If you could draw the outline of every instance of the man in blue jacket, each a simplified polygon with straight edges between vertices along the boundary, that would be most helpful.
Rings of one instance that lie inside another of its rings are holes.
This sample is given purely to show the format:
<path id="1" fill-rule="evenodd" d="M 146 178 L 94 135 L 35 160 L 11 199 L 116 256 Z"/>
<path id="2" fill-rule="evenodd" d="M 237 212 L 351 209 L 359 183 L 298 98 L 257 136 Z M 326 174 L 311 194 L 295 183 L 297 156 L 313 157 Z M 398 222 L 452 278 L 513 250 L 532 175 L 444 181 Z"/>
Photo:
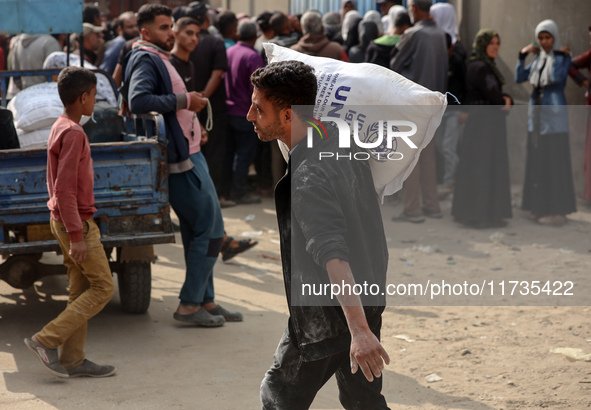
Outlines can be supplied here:
<path id="1" fill-rule="evenodd" d="M 142 39 L 135 43 L 126 65 L 122 95 L 129 107 L 130 112 L 139 114 L 154 111 L 163 114 L 168 139 L 169 201 L 179 219 L 186 263 L 186 278 L 180 293 L 180 304 L 173 316 L 176 320 L 208 327 L 222 326 L 227 321 L 241 321 L 243 316 L 239 313 L 228 311 L 214 302 L 213 268 L 221 248 L 224 232 L 223 221 L 215 189 L 208 172 L 205 160 L 200 151 L 201 128 L 195 114 L 205 107 L 207 103 L 200 93 L 187 91 L 182 79 L 169 60 L 174 41 L 172 26 L 172 12 L 168 7 L 157 4 L 146 4 L 138 12 L 138 25 Z"/>

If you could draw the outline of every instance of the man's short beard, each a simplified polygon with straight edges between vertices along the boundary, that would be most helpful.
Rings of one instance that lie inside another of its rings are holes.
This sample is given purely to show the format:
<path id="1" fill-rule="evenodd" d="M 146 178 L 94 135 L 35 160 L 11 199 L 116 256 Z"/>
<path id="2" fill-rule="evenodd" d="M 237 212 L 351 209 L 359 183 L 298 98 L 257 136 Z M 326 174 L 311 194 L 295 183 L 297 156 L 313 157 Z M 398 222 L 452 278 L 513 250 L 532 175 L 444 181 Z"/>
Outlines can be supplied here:
<path id="1" fill-rule="evenodd" d="M 168 52 L 171 51 L 174 45 L 174 43 L 170 46 L 165 42 L 156 42 L 152 41 L 153 44 L 157 46 L 163 50 Z"/>
<path id="2" fill-rule="evenodd" d="M 137 37 L 137 35 L 131 35 L 124 32 L 122 32 L 122 34 L 123 38 L 127 41 L 131 40 Z"/>
<path id="3" fill-rule="evenodd" d="M 264 132 L 258 134 L 260 140 L 264 142 L 268 142 L 273 141 L 280 138 L 283 134 L 283 130 L 279 118 L 278 113 L 273 123 L 268 126 Z M 260 129 L 259 128 L 259 132 L 264 130 Z"/>

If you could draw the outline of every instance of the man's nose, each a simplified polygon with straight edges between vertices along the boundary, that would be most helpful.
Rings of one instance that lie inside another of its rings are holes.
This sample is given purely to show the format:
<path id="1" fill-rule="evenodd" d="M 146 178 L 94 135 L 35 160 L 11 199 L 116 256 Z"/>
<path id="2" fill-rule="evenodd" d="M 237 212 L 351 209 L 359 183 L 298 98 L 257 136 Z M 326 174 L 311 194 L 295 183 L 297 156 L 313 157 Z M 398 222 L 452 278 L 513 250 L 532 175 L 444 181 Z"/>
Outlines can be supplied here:
<path id="1" fill-rule="evenodd" d="M 248 112 L 247 113 L 246 119 L 249 121 L 253 121 L 254 120 L 253 113 L 253 106 L 251 105 Z"/>

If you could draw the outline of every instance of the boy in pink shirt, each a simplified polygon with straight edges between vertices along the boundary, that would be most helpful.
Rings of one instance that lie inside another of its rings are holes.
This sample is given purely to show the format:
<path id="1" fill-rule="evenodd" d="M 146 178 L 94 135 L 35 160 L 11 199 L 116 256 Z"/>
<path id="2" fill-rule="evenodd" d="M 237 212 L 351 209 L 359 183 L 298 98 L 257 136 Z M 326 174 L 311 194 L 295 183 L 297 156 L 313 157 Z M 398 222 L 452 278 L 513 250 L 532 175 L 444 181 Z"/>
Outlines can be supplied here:
<path id="1" fill-rule="evenodd" d="M 58 91 L 65 108 L 64 113 L 53 125 L 48 143 L 47 181 L 50 199 L 47 204 L 51 212 L 51 232 L 58 241 L 63 254 L 63 263 L 67 267 L 70 286 L 70 295 L 66 309 L 31 338 L 25 338 L 25 343 L 50 373 L 63 378 L 84 376 L 93 377 L 104 377 L 113 375 L 116 371 L 115 366 L 95 364 L 85 358 L 84 349 L 88 320 L 100 312 L 112 297 L 114 290 L 113 280 L 108 261 L 100 240 L 100 231 L 93 218 L 95 212 L 93 191 L 94 173 L 88 138 L 79 123 L 82 115 L 91 116 L 96 100 L 96 76 L 90 70 L 72 66 L 63 69 L 58 78 Z M 59 345 L 62 350 L 58 356 Z"/>

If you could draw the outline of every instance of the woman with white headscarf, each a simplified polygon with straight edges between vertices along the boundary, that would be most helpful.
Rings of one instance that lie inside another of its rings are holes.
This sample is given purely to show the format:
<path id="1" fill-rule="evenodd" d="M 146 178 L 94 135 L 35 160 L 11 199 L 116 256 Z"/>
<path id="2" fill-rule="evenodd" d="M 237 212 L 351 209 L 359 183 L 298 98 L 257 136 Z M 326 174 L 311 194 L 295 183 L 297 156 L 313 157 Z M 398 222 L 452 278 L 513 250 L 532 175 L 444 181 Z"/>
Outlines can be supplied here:
<path id="1" fill-rule="evenodd" d="M 383 35 L 383 27 L 381 19 L 381 15 L 378 11 L 374 10 L 370 10 L 365 13 L 365 14 L 362 20 L 362 24 L 364 22 L 373 22 L 375 23 L 378 30 L 378 37 Z"/>
<path id="2" fill-rule="evenodd" d="M 350 48 L 359 43 L 359 37 L 358 26 L 362 19 L 362 17 L 357 10 L 351 10 L 346 13 L 343 20 L 342 29 L 342 35 L 344 42 L 344 47 L 347 52 L 347 54 Z"/>
<path id="3" fill-rule="evenodd" d="M 457 18 L 456 15 L 455 10 L 451 4 L 447 3 L 435 3 L 430 9 L 430 13 L 432 17 L 440 28 L 451 36 L 452 40 L 452 45 L 456 43 L 458 36 Z"/>
<path id="4" fill-rule="evenodd" d="M 389 31 L 383 34 L 393 34 L 395 30 L 395 23 L 397 16 L 401 13 L 406 13 L 408 12 L 406 8 L 400 5 L 395 5 L 390 8 L 388 12 L 389 24 Z"/>
<path id="5" fill-rule="evenodd" d="M 531 212 L 531 219 L 545 225 L 563 225 L 566 221 L 566 215 L 576 211 L 576 204 L 570 153 L 568 115 L 564 90 L 571 65 L 571 58 L 567 47 L 561 47 L 558 28 L 554 20 L 544 20 L 535 28 L 535 41 L 521 49 L 516 68 L 515 79 L 517 83 L 529 82 L 534 88 L 529 103 L 528 134 L 525 179 L 523 193 L 522 209 Z M 525 60 L 529 53 L 536 54 L 534 60 L 526 67 Z"/>

